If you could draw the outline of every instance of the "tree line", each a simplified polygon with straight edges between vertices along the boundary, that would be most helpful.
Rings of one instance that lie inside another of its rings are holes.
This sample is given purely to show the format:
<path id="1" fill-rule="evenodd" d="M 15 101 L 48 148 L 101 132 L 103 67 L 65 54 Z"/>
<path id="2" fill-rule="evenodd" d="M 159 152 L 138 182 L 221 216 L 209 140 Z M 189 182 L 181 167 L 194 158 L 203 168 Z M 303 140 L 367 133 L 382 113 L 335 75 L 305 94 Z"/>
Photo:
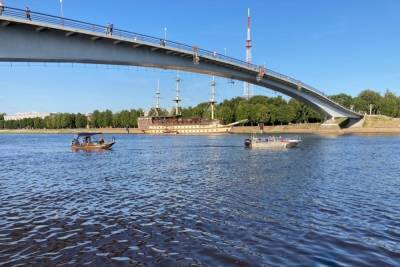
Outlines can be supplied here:
<path id="1" fill-rule="evenodd" d="M 276 125 L 294 123 L 319 122 L 324 119 L 323 115 L 294 99 L 287 100 L 281 97 L 254 96 L 248 100 L 238 97 L 226 100 L 216 105 L 215 113 L 216 117 L 224 123 L 230 123 L 246 119 L 248 120 L 247 125 L 255 125 L 259 123 L 263 123 L 267 125 Z M 137 127 L 137 118 L 144 115 L 143 109 L 131 109 L 114 113 L 110 110 L 100 111 L 96 110 L 91 114 L 90 121 L 84 114 L 62 113 L 54 114 L 43 119 L 39 118 L 27 119 L 11 121 L 5 121 L 4 116 L 0 113 L 0 129 L 52 129 L 75 128 L 84 128 L 88 125 L 93 128 L 100 128 L 113 127 L 118 128 L 133 127 Z M 339 94 L 330 96 L 331 99 L 345 107 L 363 113 L 381 114 L 393 117 L 400 117 L 400 98 L 394 93 L 390 91 L 386 91 L 383 95 L 372 90 L 365 90 L 355 97 L 345 94 Z M 196 117 L 199 118 L 211 118 L 211 111 L 209 103 L 205 102 L 193 107 L 184 107 L 179 110 L 184 118 Z M 174 110 L 160 109 L 157 114 L 164 116 L 174 114 Z M 157 113 L 155 109 L 151 109 L 147 115 L 155 116 Z"/>
<path id="2" fill-rule="evenodd" d="M 267 125 L 287 124 L 291 123 L 310 122 L 317 122 L 321 121 L 323 117 L 318 113 L 309 107 L 294 99 L 286 100 L 280 96 L 276 97 L 258 96 L 254 96 L 248 100 L 240 97 L 237 97 L 229 100 L 225 100 L 216 106 L 215 112 L 216 118 L 220 119 L 223 123 L 230 123 L 242 120 L 247 120 L 247 125 L 255 125 L 259 123 L 263 123 Z M 194 107 L 183 108 L 181 112 L 183 117 L 195 117 L 210 118 L 211 114 L 210 105 L 207 103 L 202 103 Z"/>
<path id="3" fill-rule="evenodd" d="M 339 94 L 329 97 L 334 101 L 340 104 L 345 107 L 356 111 L 363 114 L 377 114 L 384 115 L 392 117 L 400 117 L 400 98 L 395 93 L 388 90 L 387 89 L 383 95 L 375 91 L 371 90 L 363 90 L 359 95 L 355 97 L 345 94 Z"/>
<path id="4" fill-rule="evenodd" d="M 247 124 L 252 125 L 262 122 L 267 125 L 271 125 L 295 123 L 307 123 L 320 122 L 324 120 L 324 115 L 308 106 L 294 99 L 287 100 L 281 97 L 255 96 L 248 100 L 239 97 L 224 101 L 217 105 L 216 112 L 217 118 L 221 119 L 224 123 L 230 123 L 244 119 L 248 120 Z M 347 108 L 363 114 L 375 114 L 384 115 L 392 117 L 400 117 L 400 97 L 388 90 L 382 95 L 378 92 L 371 90 L 363 90 L 355 97 L 345 94 L 330 95 L 330 99 Z M 211 118 L 209 103 L 202 103 L 194 107 L 183 108 L 181 111 L 184 117 L 196 117 Z"/>
<path id="5" fill-rule="evenodd" d="M 5 121 L 3 116 L 0 117 L 0 129 L 52 129 L 75 128 L 82 128 L 86 127 L 87 119 L 85 115 L 78 113 L 79 114 L 60 113 L 45 117 L 44 119 L 40 118 L 27 118 L 19 120 L 9 120 Z"/>
<path id="6" fill-rule="evenodd" d="M 0 129 L 65 129 L 86 128 L 88 124 L 91 128 L 99 128 L 114 127 L 118 128 L 133 127 L 137 127 L 137 118 L 145 113 L 140 109 L 137 110 L 133 109 L 131 110 L 124 110 L 113 114 L 110 110 L 102 111 L 95 110 L 91 115 L 89 121 L 86 115 L 79 113 L 76 114 L 72 113 L 59 113 L 48 116 L 43 119 L 41 118 L 29 118 L 18 120 L 4 120 L 4 114 L 0 114 Z"/>

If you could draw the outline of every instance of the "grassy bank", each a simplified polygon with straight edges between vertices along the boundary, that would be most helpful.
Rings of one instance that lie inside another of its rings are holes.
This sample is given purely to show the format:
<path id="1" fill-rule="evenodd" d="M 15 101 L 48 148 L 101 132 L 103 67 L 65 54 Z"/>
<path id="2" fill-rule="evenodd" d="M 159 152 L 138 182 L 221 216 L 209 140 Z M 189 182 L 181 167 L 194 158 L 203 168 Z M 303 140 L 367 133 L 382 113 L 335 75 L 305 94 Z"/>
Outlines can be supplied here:
<path id="1" fill-rule="evenodd" d="M 400 118 L 394 118 L 386 116 L 380 115 L 373 115 L 369 116 L 366 116 L 365 119 L 363 126 L 365 128 L 400 128 Z"/>
<path id="2" fill-rule="evenodd" d="M 277 126 L 264 126 L 263 133 L 287 133 L 300 134 L 304 133 L 317 134 L 386 134 L 400 134 L 400 118 L 393 118 L 385 116 L 377 115 L 372 115 L 370 116 L 366 116 L 359 127 L 340 128 L 338 127 L 321 127 L 322 124 L 318 123 L 293 124 L 289 125 Z M 249 133 L 260 132 L 259 127 L 235 127 L 232 132 L 237 133 Z M 335 123 L 340 124 L 343 122 L 339 120 Z"/>

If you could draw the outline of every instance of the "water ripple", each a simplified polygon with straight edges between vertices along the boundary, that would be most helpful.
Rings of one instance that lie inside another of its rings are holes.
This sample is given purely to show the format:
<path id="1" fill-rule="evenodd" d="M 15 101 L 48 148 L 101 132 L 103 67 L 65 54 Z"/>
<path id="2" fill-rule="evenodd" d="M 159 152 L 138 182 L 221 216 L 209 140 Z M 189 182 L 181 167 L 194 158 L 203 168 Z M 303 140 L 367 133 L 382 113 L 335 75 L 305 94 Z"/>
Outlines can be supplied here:
<path id="1" fill-rule="evenodd" d="M 115 150 L 104 153 L 74 153 L 69 150 L 70 136 L 65 135 L 0 135 L 0 165 L 0 266 L 36 265 L 47 266 L 51 265 L 68 266 L 74 265 L 123 266 L 139 265 L 182 266 L 263 266 L 296 265 L 315 266 L 398 266 L 400 255 L 400 170 L 399 161 L 400 137 L 349 137 L 329 138 L 306 135 L 300 149 L 279 152 L 245 150 L 241 146 L 244 136 L 235 135 L 206 137 L 119 136 Z"/>

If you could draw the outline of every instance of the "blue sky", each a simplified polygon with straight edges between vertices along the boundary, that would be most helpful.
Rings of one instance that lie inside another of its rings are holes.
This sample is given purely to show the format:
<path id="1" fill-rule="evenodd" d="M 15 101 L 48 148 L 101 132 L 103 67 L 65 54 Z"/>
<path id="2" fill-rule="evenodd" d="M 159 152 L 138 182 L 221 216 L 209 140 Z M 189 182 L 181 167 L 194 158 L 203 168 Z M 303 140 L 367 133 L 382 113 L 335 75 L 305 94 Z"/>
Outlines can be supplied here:
<path id="1" fill-rule="evenodd" d="M 115 27 L 162 37 L 165 25 L 168 29 L 167 38 L 223 53 L 225 47 L 229 56 L 244 59 L 247 7 L 251 7 L 253 50 L 253 62 L 291 76 L 312 85 L 328 94 L 343 92 L 353 95 L 364 89 L 368 88 L 384 92 L 387 88 L 400 95 L 400 15 L 400 0 L 350 0 L 323 1 L 319 0 L 241 1 L 216 0 L 192 1 L 164 0 L 142 1 L 64 0 L 64 13 L 66 17 L 102 24 L 113 23 Z M 29 111 L 72 112 L 89 112 L 95 109 L 110 109 L 114 111 L 139 107 L 149 108 L 154 102 L 154 95 L 157 79 L 160 79 L 162 105 L 168 109 L 173 105 L 175 72 L 150 69 L 85 65 L 29 64 L 18 64 L 0 63 L 0 112 L 11 113 Z M 208 100 L 211 77 L 196 74 L 182 73 L 182 104 L 186 106 Z M 5 5 L 22 8 L 29 6 L 31 10 L 60 15 L 59 0 L 5 0 Z M 231 84 L 224 79 L 217 79 L 218 101 L 243 94 L 242 82 Z M 254 93 L 275 96 L 274 92 L 256 87 Z"/>

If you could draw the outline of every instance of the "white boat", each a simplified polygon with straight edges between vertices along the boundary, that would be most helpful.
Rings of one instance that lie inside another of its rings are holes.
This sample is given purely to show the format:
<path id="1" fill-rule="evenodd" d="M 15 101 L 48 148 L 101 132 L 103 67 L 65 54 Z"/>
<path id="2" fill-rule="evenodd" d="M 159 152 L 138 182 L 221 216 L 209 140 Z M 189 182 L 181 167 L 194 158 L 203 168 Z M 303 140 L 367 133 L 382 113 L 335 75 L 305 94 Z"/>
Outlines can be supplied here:
<path id="1" fill-rule="evenodd" d="M 245 140 L 244 144 L 246 148 L 256 148 L 277 149 L 283 149 L 296 147 L 301 141 L 301 139 L 297 137 L 298 138 L 288 138 L 272 136 L 261 138 L 263 137 L 259 137 L 253 136 Z"/>

